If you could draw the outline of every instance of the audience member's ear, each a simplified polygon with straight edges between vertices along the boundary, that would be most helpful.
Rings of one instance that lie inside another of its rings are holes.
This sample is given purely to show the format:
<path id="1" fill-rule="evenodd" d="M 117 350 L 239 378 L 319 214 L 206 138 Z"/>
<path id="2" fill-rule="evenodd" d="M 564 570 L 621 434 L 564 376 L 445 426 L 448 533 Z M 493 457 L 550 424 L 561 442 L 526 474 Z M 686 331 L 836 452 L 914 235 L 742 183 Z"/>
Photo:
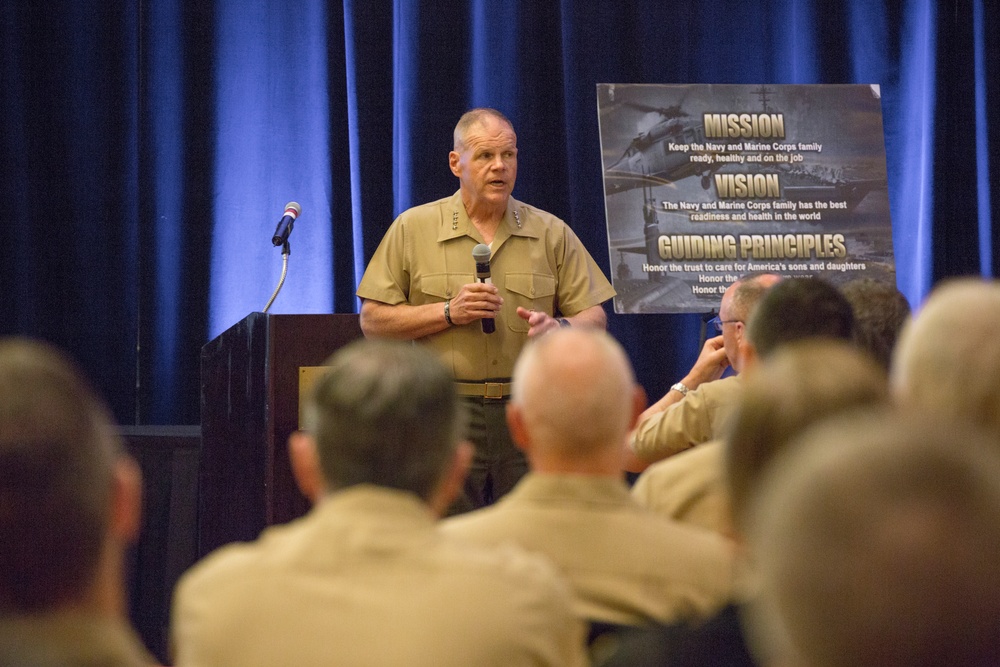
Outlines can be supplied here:
<path id="1" fill-rule="evenodd" d="M 291 468 L 297 485 L 302 494 L 315 504 L 321 499 L 325 492 L 325 488 L 314 438 L 308 433 L 301 431 L 294 431 L 289 437 L 288 445 Z"/>
<path id="2" fill-rule="evenodd" d="M 743 343 L 739 348 L 739 353 L 741 360 L 741 366 L 742 372 L 752 368 L 756 364 L 759 359 L 755 346 L 744 336 Z"/>
<path id="3" fill-rule="evenodd" d="M 513 441 L 522 452 L 527 452 L 530 448 L 530 437 L 525 422 L 523 410 L 515 403 L 509 402 L 506 407 L 506 420 L 511 437 Z"/>
<path id="4" fill-rule="evenodd" d="M 139 466 L 131 456 L 123 454 L 116 461 L 112 474 L 112 500 L 110 530 L 113 537 L 122 544 L 131 544 L 137 540 L 141 525 L 142 487 L 142 478 Z"/>
<path id="5" fill-rule="evenodd" d="M 640 417 L 648 406 L 648 400 L 647 395 L 644 389 L 641 385 L 636 384 L 633 389 L 632 406 L 632 412 L 629 423 L 628 430 L 631 431 L 636 425 Z"/>
<path id="6" fill-rule="evenodd" d="M 445 471 L 440 482 L 427 501 L 433 513 L 439 517 L 445 516 L 448 510 L 461 493 L 474 456 L 474 446 L 468 440 L 462 440 L 458 444 Z"/>

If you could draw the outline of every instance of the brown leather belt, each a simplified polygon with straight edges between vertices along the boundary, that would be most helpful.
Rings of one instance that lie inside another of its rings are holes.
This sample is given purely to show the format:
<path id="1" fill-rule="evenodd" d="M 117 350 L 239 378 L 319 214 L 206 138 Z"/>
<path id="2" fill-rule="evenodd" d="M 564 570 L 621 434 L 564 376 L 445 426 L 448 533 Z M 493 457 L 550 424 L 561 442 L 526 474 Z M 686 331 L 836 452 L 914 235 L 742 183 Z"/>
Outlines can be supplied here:
<path id="1" fill-rule="evenodd" d="M 500 381 L 494 382 L 477 382 L 455 381 L 457 395 L 462 396 L 492 399 L 502 399 L 510 396 L 512 385 L 509 381 L 505 382 Z"/>

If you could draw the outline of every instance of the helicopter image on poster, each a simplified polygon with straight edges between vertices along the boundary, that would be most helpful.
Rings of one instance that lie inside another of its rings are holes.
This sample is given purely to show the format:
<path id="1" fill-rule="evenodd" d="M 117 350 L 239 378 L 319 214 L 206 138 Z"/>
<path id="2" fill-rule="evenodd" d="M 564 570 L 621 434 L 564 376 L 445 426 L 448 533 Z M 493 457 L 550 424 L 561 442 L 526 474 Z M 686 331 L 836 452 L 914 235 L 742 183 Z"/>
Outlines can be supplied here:
<path id="1" fill-rule="evenodd" d="M 729 165 L 718 160 L 720 155 L 726 155 L 728 144 L 706 140 L 705 121 L 684 111 L 681 103 L 665 107 L 657 107 L 636 102 L 624 101 L 620 105 L 644 112 L 657 114 L 662 118 L 649 128 L 636 134 L 620 158 L 604 170 L 605 195 L 610 195 L 635 188 L 670 184 L 692 176 L 699 176 L 701 187 L 706 190 L 711 187 L 713 174 Z M 795 197 L 802 200 L 842 199 L 848 202 L 848 208 L 853 209 L 870 191 L 884 183 L 877 179 L 845 179 L 842 171 L 777 164 L 770 170 L 784 175 L 783 195 L 787 198 Z M 769 97 L 774 91 L 764 86 L 753 91 L 761 100 L 763 112 L 770 112 Z M 677 148 L 703 146 L 683 151 Z"/>
<path id="2" fill-rule="evenodd" d="M 663 185 L 692 176 L 701 176 L 701 185 L 706 190 L 710 184 L 709 176 L 717 169 L 702 163 L 690 161 L 689 155 L 669 149 L 673 145 L 705 144 L 704 126 L 681 110 L 680 105 L 658 108 L 626 101 L 625 105 L 638 110 L 660 114 L 664 119 L 635 136 L 619 160 L 605 169 L 604 178 L 606 196 L 637 187 Z M 699 151 L 704 155 L 712 151 Z"/>
<path id="3" fill-rule="evenodd" d="M 723 288 L 747 271 L 768 270 L 790 275 L 821 275 L 837 284 L 858 276 L 885 277 L 894 273 L 879 88 L 867 85 L 598 84 L 598 104 L 606 213 L 616 299 L 615 312 L 708 312 L 717 307 Z"/>

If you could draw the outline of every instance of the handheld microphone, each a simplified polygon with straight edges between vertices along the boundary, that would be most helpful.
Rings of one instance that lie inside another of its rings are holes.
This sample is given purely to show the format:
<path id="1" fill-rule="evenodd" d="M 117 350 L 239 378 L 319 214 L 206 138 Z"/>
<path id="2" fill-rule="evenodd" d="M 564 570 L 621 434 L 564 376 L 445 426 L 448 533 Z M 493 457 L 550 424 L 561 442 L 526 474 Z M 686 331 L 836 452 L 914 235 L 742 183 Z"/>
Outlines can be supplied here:
<path id="1" fill-rule="evenodd" d="M 485 283 L 490 280 L 491 276 L 490 265 L 490 258 L 491 252 L 489 247 L 484 244 L 477 244 L 472 251 L 472 255 L 476 265 L 476 276 L 480 283 Z M 495 320 L 492 318 L 481 318 L 482 332 L 489 334 L 495 332 Z"/>
<path id="2" fill-rule="evenodd" d="M 296 202 L 289 202 L 285 208 L 284 214 L 278 224 L 273 237 L 272 242 L 274 246 L 280 246 L 287 242 L 287 240 L 293 228 L 293 224 L 296 219 L 301 213 L 301 206 Z"/>

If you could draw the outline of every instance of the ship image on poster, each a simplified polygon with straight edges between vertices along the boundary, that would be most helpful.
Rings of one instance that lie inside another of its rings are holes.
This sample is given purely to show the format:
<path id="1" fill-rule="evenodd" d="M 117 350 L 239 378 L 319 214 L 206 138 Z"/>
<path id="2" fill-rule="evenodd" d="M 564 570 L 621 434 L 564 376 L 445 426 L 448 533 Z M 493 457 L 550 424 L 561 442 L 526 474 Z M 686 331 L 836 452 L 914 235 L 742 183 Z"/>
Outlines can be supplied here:
<path id="1" fill-rule="evenodd" d="M 598 84 L 597 91 L 606 214 L 616 313 L 707 313 L 717 309 L 724 290 L 740 276 L 756 270 L 797 277 L 818 276 L 836 285 L 861 276 L 895 283 L 895 279 L 880 94 L 878 85 L 690 85 Z"/>

